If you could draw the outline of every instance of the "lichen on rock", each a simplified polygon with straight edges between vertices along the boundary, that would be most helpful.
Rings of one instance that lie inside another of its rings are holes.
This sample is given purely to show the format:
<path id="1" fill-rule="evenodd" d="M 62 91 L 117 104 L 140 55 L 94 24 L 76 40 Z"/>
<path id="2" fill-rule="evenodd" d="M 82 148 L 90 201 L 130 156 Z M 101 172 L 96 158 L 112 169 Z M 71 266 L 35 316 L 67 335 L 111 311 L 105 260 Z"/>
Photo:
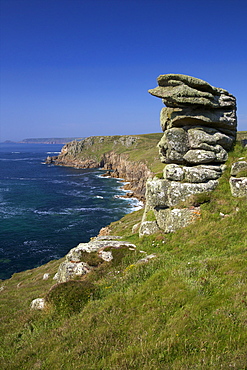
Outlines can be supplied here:
<path id="1" fill-rule="evenodd" d="M 247 195 L 247 161 L 243 160 L 236 161 L 238 162 L 233 163 L 231 170 L 231 176 L 229 181 L 230 185 L 231 192 L 234 197 L 246 197 Z"/>
<path id="2" fill-rule="evenodd" d="M 94 238 L 87 243 L 81 243 L 76 247 L 70 250 L 66 256 L 65 261 L 60 264 L 56 277 L 57 282 L 60 283 L 66 282 L 74 279 L 79 278 L 86 274 L 90 272 L 101 263 L 105 262 L 109 262 L 113 260 L 113 254 L 114 249 L 127 248 L 132 248 L 132 250 L 135 250 L 136 246 L 128 242 L 120 240 L 114 240 L 116 239 L 120 239 L 119 237 L 109 236 L 100 236 L 95 238 Z"/>
<path id="3" fill-rule="evenodd" d="M 236 98 L 226 90 L 212 86 L 207 82 L 194 77 L 178 74 L 166 74 L 158 77 L 158 87 L 148 91 L 152 95 L 161 98 L 166 107 L 161 110 L 160 119 L 161 127 L 164 133 L 158 145 L 161 162 L 166 164 L 163 179 L 152 178 L 147 180 L 146 189 L 146 204 L 143 218 L 140 229 L 140 236 L 157 231 L 157 227 L 167 233 L 172 232 L 191 223 L 200 216 L 200 210 L 174 208 L 194 194 L 208 193 L 216 188 L 218 181 L 224 170 L 224 164 L 228 157 L 228 152 L 232 147 L 236 139 L 237 126 L 236 111 Z M 245 185 L 245 180 L 231 179 L 231 185 L 242 189 Z M 154 212 L 156 220 L 149 225 L 147 215 L 150 210 Z"/>

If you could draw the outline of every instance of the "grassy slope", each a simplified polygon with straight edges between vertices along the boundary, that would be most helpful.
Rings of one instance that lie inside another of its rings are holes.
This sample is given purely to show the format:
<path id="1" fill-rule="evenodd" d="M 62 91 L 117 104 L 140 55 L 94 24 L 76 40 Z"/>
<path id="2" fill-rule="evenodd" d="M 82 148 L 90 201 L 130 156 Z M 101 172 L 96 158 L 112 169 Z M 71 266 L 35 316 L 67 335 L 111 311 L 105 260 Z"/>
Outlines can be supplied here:
<path id="1" fill-rule="evenodd" d="M 175 233 L 166 235 L 159 234 L 141 239 L 131 233 L 132 226 L 141 219 L 142 211 L 137 211 L 110 225 L 113 235 L 124 235 L 126 239 L 136 244 L 138 251 L 127 254 L 125 258 L 117 258 L 114 263 L 102 265 L 85 279 L 95 284 L 96 292 L 83 308 L 76 309 L 72 312 L 66 309 L 69 300 L 79 302 L 80 296 L 71 297 L 66 293 L 63 299 L 65 309 L 61 312 L 50 306 L 43 312 L 30 312 L 29 305 L 33 298 L 44 297 L 54 282 L 51 277 L 46 281 L 41 279 L 45 272 L 55 273 L 60 261 L 53 261 L 36 269 L 16 274 L 10 279 L 1 283 L 5 287 L 1 293 L 1 336 L 2 348 L 1 353 L 2 369 L 112 369 L 177 369 L 247 369 L 247 224 L 246 199 L 238 199 L 231 196 L 228 183 L 229 165 L 220 182 L 220 186 L 211 194 L 211 201 L 202 206 L 202 217 L 200 221 Z M 158 255 L 149 262 L 142 264 L 136 263 L 141 254 L 140 250 Z M 236 158 L 247 156 L 245 151 L 238 144 L 234 152 L 230 154 L 228 165 Z M 225 213 L 227 217 L 221 217 L 220 212 Z"/>

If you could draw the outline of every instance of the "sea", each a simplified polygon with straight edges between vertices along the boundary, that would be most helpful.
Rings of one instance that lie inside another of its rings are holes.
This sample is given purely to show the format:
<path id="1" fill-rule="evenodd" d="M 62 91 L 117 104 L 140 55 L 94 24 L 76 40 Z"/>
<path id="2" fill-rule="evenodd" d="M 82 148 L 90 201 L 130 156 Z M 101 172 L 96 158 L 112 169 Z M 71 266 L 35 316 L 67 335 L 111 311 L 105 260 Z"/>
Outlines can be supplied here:
<path id="1" fill-rule="evenodd" d="M 11 277 L 13 273 L 37 267 L 51 260 L 61 258 L 72 248 L 83 242 L 88 242 L 90 238 L 97 235 L 100 229 L 121 218 L 126 214 L 138 209 L 143 205 L 135 198 L 124 198 L 125 192 L 122 188 L 124 183 L 121 179 L 102 177 L 103 171 L 99 169 L 79 169 L 60 166 L 48 165 L 44 163 L 47 156 L 57 155 L 61 151 L 62 145 L 54 144 L 15 144 L 1 143 L 0 148 L 0 279 L 6 279 Z"/>

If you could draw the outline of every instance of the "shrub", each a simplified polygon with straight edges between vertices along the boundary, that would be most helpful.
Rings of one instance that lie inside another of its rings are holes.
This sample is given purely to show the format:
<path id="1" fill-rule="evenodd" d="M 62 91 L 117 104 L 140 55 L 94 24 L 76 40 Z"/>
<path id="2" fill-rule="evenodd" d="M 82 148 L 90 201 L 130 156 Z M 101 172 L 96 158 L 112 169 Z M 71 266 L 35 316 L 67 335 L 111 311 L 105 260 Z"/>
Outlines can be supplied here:
<path id="1" fill-rule="evenodd" d="M 86 252 L 82 252 L 80 257 L 81 261 L 86 262 L 89 266 L 96 267 L 97 267 L 104 262 L 99 256 L 97 252 L 92 252 L 90 253 Z"/>
<path id="2" fill-rule="evenodd" d="M 47 303 L 51 303 L 57 313 L 66 315 L 70 315 L 74 313 L 77 313 L 82 310 L 89 300 L 95 295 L 96 289 L 95 285 L 85 280 L 86 281 L 70 281 L 53 286 L 46 296 Z"/>

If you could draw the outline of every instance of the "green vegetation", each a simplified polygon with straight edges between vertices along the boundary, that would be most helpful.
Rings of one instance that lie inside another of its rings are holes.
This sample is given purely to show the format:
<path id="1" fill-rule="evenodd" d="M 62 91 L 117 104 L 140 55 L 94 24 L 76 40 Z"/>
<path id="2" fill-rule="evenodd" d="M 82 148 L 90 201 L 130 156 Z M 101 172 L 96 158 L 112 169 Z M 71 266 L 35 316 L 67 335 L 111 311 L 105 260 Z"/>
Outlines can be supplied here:
<path id="1" fill-rule="evenodd" d="M 237 134 L 237 139 L 238 141 L 243 140 L 247 140 L 247 131 L 238 131 Z"/>
<path id="2" fill-rule="evenodd" d="M 210 202 L 211 198 L 211 196 L 210 192 L 204 192 L 206 193 L 201 193 L 192 195 L 185 200 L 186 201 L 180 202 L 177 206 L 176 204 L 176 208 L 187 208 L 193 206 L 197 207 L 205 203 Z"/>
<path id="3" fill-rule="evenodd" d="M 102 262 L 102 259 L 99 257 L 97 252 L 88 253 L 86 252 L 82 252 L 81 255 L 81 261 L 82 261 L 89 264 L 90 266 L 95 267 L 99 266 Z"/>
<path id="4" fill-rule="evenodd" d="M 49 292 L 46 297 L 47 302 L 51 305 L 55 312 L 64 316 L 69 315 L 80 312 L 89 300 L 95 298 L 96 286 L 89 281 L 85 280 L 86 281 L 69 281 L 64 283 L 58 284 L 51 288 Z"/>
<path id="5" fill-rule="evenodd" d="M 242 170 L 238 172 L 236 176 L 237 177 L 247 177 L 247 170 Z"/>
<path id="6" fill-rule="evenodd" d="M 154 210 L 149 210 L 146 214 L 146 221 L 156 221 L 155 215 L 153 211 Z"/>
<path id="7" fill-rule="evenodd" d="M 11 279 L 1 282 L 0 302 L 1 322 L 1 369 L 33 369 L 140 370 L 230 369 L 247 370 L 247 223 L 246 198 L 235 198 L 231 196 L 229 184 L 230 164 L 242 157 L 247 158 L 245 149 L 238 143 L 229 156 L 227 167 L 216 190 L 200 199 L 202 216 L 199 221 L 172 234 L 159 234 L 139 239 L 138 235 L 132 233 L 132 227 L 141 220 L 143 211 L 137 211 L 108 226 L 112 235 L 123 235 L 125 240 L 137 245 L 137 251 L 115 250 L 115 259 L 111 262 L 98 264 L 95 255 L 95 270 L 79 280 L 54 286 L 53 276 L 62 260 L 51 262 L 38 268 L 13 275 Z M 49 303 L 44 311 L 30 311 L 30 303 L 35 298 L 48 296 Z M 146 255 L 142 251 L 148 254 L 155 253 L 156 257 L 145 263 L 136 262 Z M 44 273 L 51 273 L 48 280 L 42 279 Z"/>
<path id="8" fill-rule="evenodd" d="M 117 154 L 125 154 L 127 159 L 136 162 L 144 162 L 153 173 L 161 172 L 164 166 L 160 161 L 158 152 L 157 145 L 164 133 L 152 133 L 154 134 L 149 134 L 125 136 L 96 136 L 87 138 L 85 141 L 71 143 L 68 154 L 65 155 L 67 159 L 71 159 L 75 158 L 78 160 L 93 160 L 99 163 L 102 159 L 103 155 L 113 151 Z"/>

